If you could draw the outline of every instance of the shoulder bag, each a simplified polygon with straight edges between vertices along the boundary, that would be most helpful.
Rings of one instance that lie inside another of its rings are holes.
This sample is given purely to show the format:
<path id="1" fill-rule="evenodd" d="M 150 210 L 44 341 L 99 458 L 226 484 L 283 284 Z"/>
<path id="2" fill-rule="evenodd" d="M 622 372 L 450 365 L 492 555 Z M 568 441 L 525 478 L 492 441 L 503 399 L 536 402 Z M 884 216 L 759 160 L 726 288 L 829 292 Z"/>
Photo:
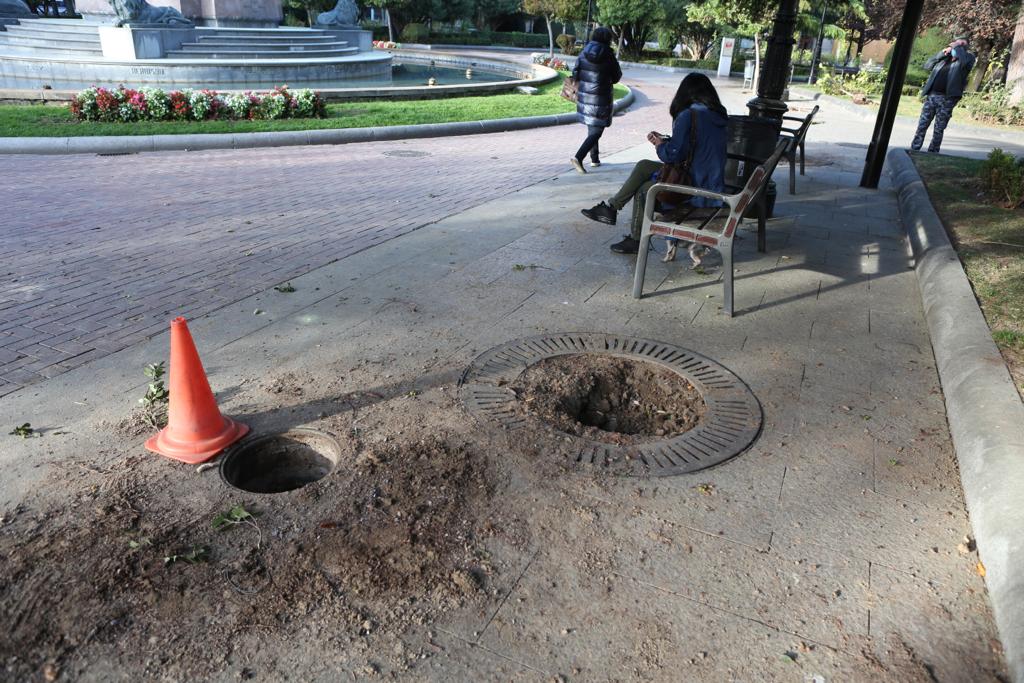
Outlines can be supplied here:
<path id="1" fill-rule="evenodd" d="M 697 141 L 697 113 L 691 109 L 691 120 L 690 125 L 687 158 L 682 162 L 664 163 L 657 177 L 656 182 L 678 185 L 692 185 L 692 164 Z M 677 203 L 681 199 L 688 201 L 689 197 L 668 191 L 661 191 L 656 196 L 656 201 L 664 203 Z"/>
<path id="2" fill-rule="evenodd" d="M 572 102 L 576 102 L 578 94 L 578 80 L 568 75 L 564 80 L 560 94 L 561 97 Z"/>

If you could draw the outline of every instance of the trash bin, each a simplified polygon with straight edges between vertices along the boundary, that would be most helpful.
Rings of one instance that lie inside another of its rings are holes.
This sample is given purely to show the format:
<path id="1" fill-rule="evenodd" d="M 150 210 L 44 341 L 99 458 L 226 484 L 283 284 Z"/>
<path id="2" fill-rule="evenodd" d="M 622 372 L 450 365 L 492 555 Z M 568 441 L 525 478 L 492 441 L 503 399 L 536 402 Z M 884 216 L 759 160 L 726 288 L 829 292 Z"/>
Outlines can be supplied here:
<path id="1" fill-rule="evenodd" d="M 782 121 L 748 116 L 730 115 L 728 126 L 727 152 L 755 159 L 757 163 L 749 163 L 734 159 L 727 160 L 725 174 L 726 185 L 742 188 L 757 165 L 766 160 L 772 155 L 778 142 Z M 766 194 L 768 217 L 771 217 L 776 196 L 774 183 L 770 183 Z M 756 207 L 751 206 L 744 216 L 748 217 L 756 216 Z"/>

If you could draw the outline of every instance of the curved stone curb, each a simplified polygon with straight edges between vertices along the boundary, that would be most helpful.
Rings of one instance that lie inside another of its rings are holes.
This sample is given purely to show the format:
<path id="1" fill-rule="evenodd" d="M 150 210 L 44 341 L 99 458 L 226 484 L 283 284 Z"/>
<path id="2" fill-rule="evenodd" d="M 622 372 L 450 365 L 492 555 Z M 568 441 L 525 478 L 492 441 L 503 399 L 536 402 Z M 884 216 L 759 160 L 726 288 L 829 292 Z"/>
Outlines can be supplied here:
<path id="1" fill-rule="evenodd" d="M 958 257 L 932 205 L 921 178 L 905 150 L 897 149 L 888 153 L 889 166 L 898 195 L 902 219 L 914 253 L 919 286 L 946 405 L 947 416 L 957 456 L 964 493 L 980 557 L 986 570 L 986 583 L 1007 661 L 1013 681 L 1024 682 L 1024 531 L 1024 407 L 978 305 Z"/>
<path id="2" fill-rule="evenodd" d="M 162 151 L 192 151 L 218 149 L 242 149 L 285 146 L 355 143 L 494 133 L 575 123 L 577 119 L 574 112 L 562 114 L 480 121 L 365 128 L 267 132 L 257 133 L 159 135 L 147 136 L 109 136 L 0 138 L 0 154 L 123 154 Z M 635 96 L 631 88 L 625 96 L 614 103 L 616 113 L 633 104 Z"/>

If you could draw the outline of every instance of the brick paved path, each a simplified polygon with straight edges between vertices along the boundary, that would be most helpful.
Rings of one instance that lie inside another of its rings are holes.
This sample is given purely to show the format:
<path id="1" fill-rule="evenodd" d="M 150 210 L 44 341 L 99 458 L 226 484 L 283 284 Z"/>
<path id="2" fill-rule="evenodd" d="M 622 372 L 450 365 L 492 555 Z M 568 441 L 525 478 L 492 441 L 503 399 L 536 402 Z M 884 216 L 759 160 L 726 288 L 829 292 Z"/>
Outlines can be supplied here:
<path id="1" fill-rule="evenodd" d="M 578 125 L 492 135 L 347 145 L 119 156 L 0 156 L 0 195 L 6 200 L 0 268 L 0 396 L 127 347 L 165 330 L 170 317 L 206 315 L 252 294 L 442 218 L 564 172 L 584 133 Z M 650 129 L 665 129 L 669 123 L 665 105 L 672 93 L 656 75 L 631 111 L 618 118 L 600 144 L 607 153 L 638 144 Z M 426 156 L 391 156 L 394 151 L 426 152 Z"/>

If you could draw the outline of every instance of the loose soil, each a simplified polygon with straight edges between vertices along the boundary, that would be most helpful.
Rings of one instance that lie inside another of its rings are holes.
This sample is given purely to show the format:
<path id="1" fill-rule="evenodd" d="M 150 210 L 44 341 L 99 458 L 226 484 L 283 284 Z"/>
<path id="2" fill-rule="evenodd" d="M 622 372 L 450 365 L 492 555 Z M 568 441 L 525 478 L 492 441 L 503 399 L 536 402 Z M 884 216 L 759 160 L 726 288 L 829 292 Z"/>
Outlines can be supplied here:
<path id="1" fill-rule="evenodd" d="M 696 427 L 705 412 L 705 404 L 695 386 L 676 373 L 651 363 L 604 355 L 580 354 L 548 358 L 529 367 L 518 379 L 513 388 L 518 398 L 521 411 L 563 432 L 593 440 L 616 444 L 635 444 L 655 438 L 670 438 Z"/>
<path id="2" fill-rule="evenodd" d="M 123 461 L 115 475 L 77 487 L 65 509 L 19 509 L 0 530 L 0 614 L 5 625 L 0 642 L 7 680 L 53 679 L 62 672 L 77 680 L 79 666 L 95 658 L 118 673 L 117 679 L 202 679 L 223 668 L 241 635 L 252 632 L 288 637 L 360 639 L 376 633 L 400 634 L 413 624 L 427 623 L 445 610 L 484 602 L 494 571 L 482 544 L 506 523 L 488 511 L 496 489 L 487 461 L 478 451 L 453 439 L 435 437 L 354 447 L 334 475 L 286 495 L 245 497 L 241 505 L 254 517 L 218 531 L 210 524 L 213 517 L 230 509 L 237 500 L 198 513 L 185 502 L 159 495 L 187 475 L 169 468 L 161 459 L 136 455 Z M 213 473 L 198 478 L 202 488 L 221 486 Z"/>
<path id="3" fill-rule="evenodd" d="M 774 548 L 754 550 L 728 539 L 731 497 L 743 495 L 731 475 L 711 479 L 669 478 L 653 482 L 611 476 L 606 470 L 571 470 L 551 455 L 551 430 L 536 430 L 538 448 L 519 430 L 483 429 L 465 414 L 455 392 L 462 364 L 434 369 L 422 360 L 377 354 L 357 366 L 327 364 L 239 382 L 220 408 L 249 425 L 257 436 L 308 426 L 336 436 L 341 448 L 338 464 L 328 476 L 294 491 L 271 495 L 243 493 L 224 485 L 216 471 L 202 471 L 143 451 L 142 437 L 116 431 L 111 415 L 83 420 L 77 433 L 34 439 L 32 457 L 47 473 L 17 507 L 0 513 L 0 681 L 117 681 L 568 680 L 791 680 L 834 671 L 829 680 L 927 681 L 917 660 L 935 663 L 931 650 L 913 661 L 885 647 L 886 621 L 879 620 L 878 637 L 865 637 L 856 619 L 835 623 L 849 585 L 826 566 L 810 574 L 801 569 L 817 554 L 808 549 L 785 559 Z M 994 629 L 970 610 L 986 608 L 958 587 L 936 648 L 971 664 L 972 680 L 992 680 L 998 656 L 983 656 L 976 641 Z M 657 581 L 682 592 L 670 577 L 714 570 L 723 552 L 732 564 L 710 596 L 684 599 L 642 582 Z M 663 409 L 682 391 L 673 375 L 633 373 L 616 358 L 605 358 L 624 381 L 663 388 L 639 392 L 644 404 Z M 807 630 L 828 633 L 832 644 L 801 649 L 801 637 L 762 625 L 794 610 L 806 610 Z M 761 617 L 749 621 L 711 606 L 743 595 Z M 252 516 L 216 529 L 212 521 L 239 507 Z M 974 558 L 963 558 L 964 571 L 973 571 Z M 609 367 L 589 367 L 604 378 Z M 136 406 L 126 397 L 125 415 Z"/>

